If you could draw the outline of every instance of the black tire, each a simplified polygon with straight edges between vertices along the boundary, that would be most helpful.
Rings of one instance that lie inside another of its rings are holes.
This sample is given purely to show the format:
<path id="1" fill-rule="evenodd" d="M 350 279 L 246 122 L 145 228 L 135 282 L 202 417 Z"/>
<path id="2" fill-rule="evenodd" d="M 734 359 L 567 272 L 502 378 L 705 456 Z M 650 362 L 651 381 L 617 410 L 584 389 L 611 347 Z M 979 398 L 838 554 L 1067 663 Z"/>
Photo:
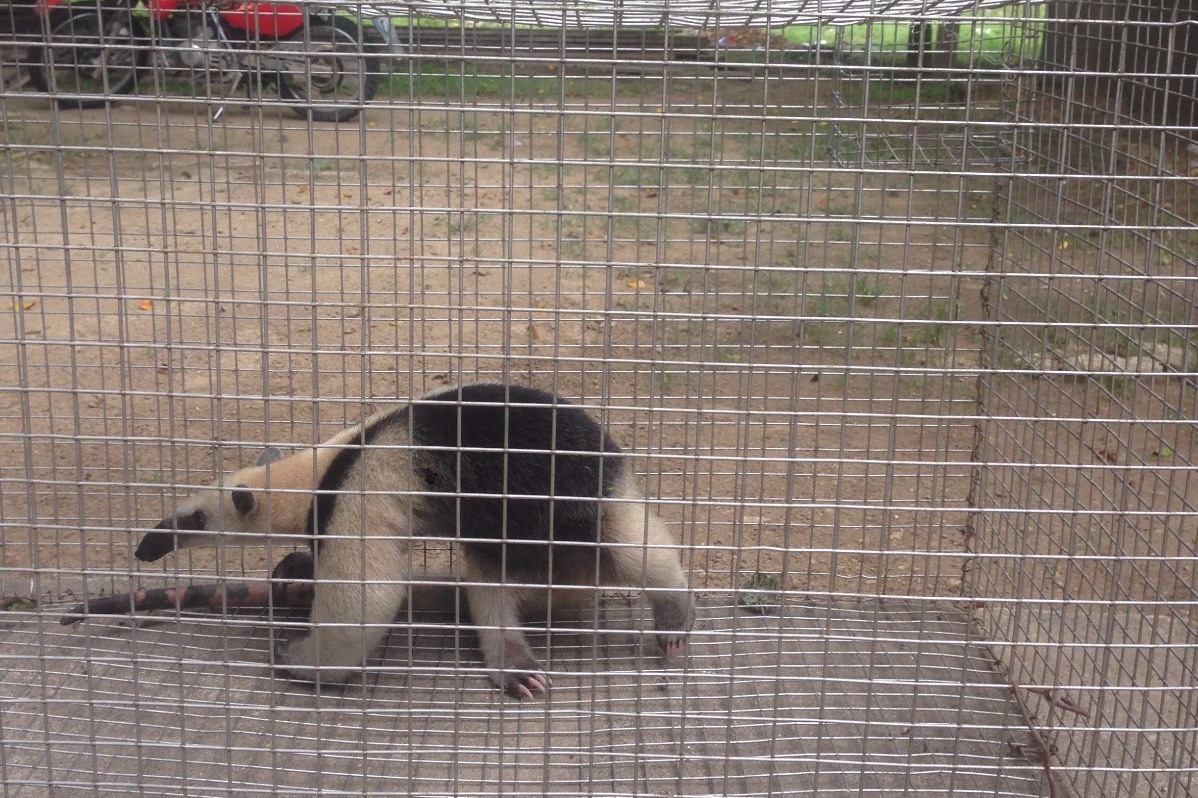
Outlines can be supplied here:
<path id="1" fill-rule="evenodd" d="M 353 120 L 375 96 L 382 78 L 380 60 L 377 55 L 383 44 L 371 25 L 360 26 L 355 19 L 339 16 L 311 18 L 303 29 L 290 36 L 280 47 L 288 66 L 278 74 L 278 85 L 281 98 L 292 103 L 292 109 L 299 117 L 316 121 L 339 122 Z"/>
<path id="2" fill-rule="evenodd" d="M 50 94 L 59 107 L 69 109 L 103 108 L 113 95 L 124 95 L 132 92 L 148 58 L 141 26 L 127 8 L 78 7 L 65 9 L 51 17 L 48 42 L 30 49 L 27 70 L 31 81 L 38 90 Z"/>

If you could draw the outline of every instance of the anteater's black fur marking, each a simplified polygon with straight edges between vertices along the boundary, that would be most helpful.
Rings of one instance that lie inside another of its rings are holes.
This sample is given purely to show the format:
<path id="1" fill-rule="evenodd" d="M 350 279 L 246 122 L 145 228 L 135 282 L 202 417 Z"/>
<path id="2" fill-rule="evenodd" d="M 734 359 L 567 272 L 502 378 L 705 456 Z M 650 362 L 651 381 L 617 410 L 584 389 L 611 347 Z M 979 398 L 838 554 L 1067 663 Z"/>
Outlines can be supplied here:
<path id="1" fill-rule="evenodd" d="M 423 497 L 418 506 L 423 520 L 448 535 L 506 541 L 506 544 L 463 543 L 468 552 L 497 563 L 506 554 L 507 571 L 545 573 L 552 544 L 596 543 L 600 535 L 600 498 L 610 495 L 624 467 L 619 449 L 584 411 L 540 390 L 516 386 L 481 384 L 451 389 L 414 402 L 410 409 L 415 471 L 434 494 Z M 551 550 L 556 564 L 564 558 L 594 557 L 596 548 L 554 544 Z"/>
<path id="2" fill-rule="evenodd" d="M 342 491 L 356 490 L 357 486 L 345 485 L 347 475 L 363 456 L 364 448 L 372 444 L 381 430 L 402 410 L 396 413 L 379 419 L 374 423 L 362 429 L 356 440 L 344 446 L 333 459 L 325 473 L 319 481 L 317 491 L 305 526 L 311 533 L 310 545 L 313 551 L 318 550 L 321 544 L 321 534 L 327 530 L 328 524 L 339 498 L 336 494 Z"/>
<path id="3" fill-rule="evenodd" d="M 431 530 L 448 537 L 505 541 L 494 544 L 472 541 L 461 544 L 468 552 L 495 563 L 503 559 L 510 574 L 545 573 L 551 555 L 558 568 L 567 562 L 584 568 L 596 555 L 594 546 L 573 546 L 598 542 L 600 523 L 600 498 L 610 495 L 625 466 L 619 448 L 583 410 L 545 392 L 528 387 L 478 384 L 448 389 L 417 400 L 368 426 L 359 438 L 340 451 L 321 480 L 309 525 L 316 541 L 329 522 L 336 501 L 354 501 L 355 485 L 345 483 L 347 476 L 362 457 L 383 456 L 368 449 L 383 429 L 398 425 L 411 431 L 412 452 L 386 452 L 385 456 L 410 456 L 417 487 L 430 491 L 415 502 L 413 512 Z"/>

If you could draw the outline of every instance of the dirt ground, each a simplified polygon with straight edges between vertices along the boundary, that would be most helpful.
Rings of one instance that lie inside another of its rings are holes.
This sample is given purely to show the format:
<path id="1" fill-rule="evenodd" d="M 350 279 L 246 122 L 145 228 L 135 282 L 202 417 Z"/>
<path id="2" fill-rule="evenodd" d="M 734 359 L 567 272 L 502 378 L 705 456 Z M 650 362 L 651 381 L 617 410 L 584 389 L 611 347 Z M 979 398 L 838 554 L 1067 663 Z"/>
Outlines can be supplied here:
<path id="1" fill-rule="evenodd" d="M 1193 645 L 1195 460 L 1193 311 L 1194 185 L 1178 182 L 1188 147 L 1129 149 L 1114 161 L 1066 125 L 1041 125 L 1040 155 L 1069 150 L 1078 162 L 1048 162 L 998 201 L 1004 224 L 992 226 L 992 178 L 961 177 L 979 164 L 951 160 L 958 144 L 985 161 L 984 127 L 909 124 L 913 106 L 870 104 L 871 122 L 856 121 L 850 93 L 830 111 L 828 85 L 726 79 L 674 83 L 633 79 L 606 92 L 536 96 L 442 86 L 440 98 L 410 94 L 377 101 L 360 124 L 310 126 L 277 109 L 233 109 L 212 126 L 203 106 L 146 99 L 99 111 L 63 112 L 10 96 L 0 108 L 5 143 L 0 193 L 11 312 L 1 317 L 0 409 L 0 597 L 60 595 L 125 591 L 131 582 L 204 581 L 216 571 L 260 576 L 288 548 L 189 554 L 146 568 L 131 558 L 140 531 L 166 514 L 178 494 L 254 457 L 263 443 L 297 447 L 324 438 L 384 403 L 464 379 L 505 379 L 555 390 L 590 407 L 635 454 L 635 465 L 682 543 L 697 586 L 723 592 L 757 571 L 776 573 L 796 596 L 955 596 L 971 587 L 988 601 L 968 634 L 1003 642 L 1013 684 L 1070 686 L 1087 715 L 1041 706 L 1063 761 L 1091 771 L 1090 733 L 1111 728 L 1111 749 L 1131 750 L 1124 730 L 1148 726 L 1142 747 L 1173 764 L 1188 756 L 1173 730 L 1188 698 L 1184 654 Z M 962 584 L 973 444 L 981 462 L 974 584 Z M 997 334 L 981 339 L 981 274 L 997 265 L 989 297 Z M 983 344 L 991 372 L 979 409 L 976 381 Z M 986 122 L 987 97 L 974 95 L 969 122 Z M 1060 181 L 1059 174 L 1099 174 L 1113 167 L 1114 178 Z M 1133 781 L 1146 770 L 1097 768 Z M 985 437 L 973 435 L 977 412 L 986 414 Z M 1156 768 L 1160 785 L 1182 771 Z"/>
<path id="2" fill-rule="evenodd" d="M 325 437 L 378 405 L 463 379 L 508 379 L 558 391 L 591 407 L 630 449 L 660 510 L 685 544 L 697 584 L 724 589 L 757 570 L 780 573 L 790 589 L 868 595 L 955 595 L 961 587 L 962 536 L 973 426 L 979 283 L 989 232 L 954 222 L 990 218 L 986 184 L 927 167 L 905 176 L 889 168 L 845 169 L 827 156 L 838 132 L 812 116 L 808 86 L 772 92 L 765 117 L 755 111 L 762 86 L 730 82 L 718 99 L 697 89 L 565 100 L 565 111 L 480 96 L 464 107 L 380 100 L 357 125 L 309 125 L 276 108 L 231 110 L 211 126 L 204 106 L 147 99 L 96 111 L 58 111 L 35 99 L 7 101 L 2 124 L 10 149 L 3 210 L 14 311 L 0 318 L 0 334 L 17 342 L 0 361 L 0 443 L 5 496 L 0 595 L 55 594 L 75 587 L 82 569 L 92 592 L 127 589 L 138 531 L 162 517 L 179 491 L 252 459 L 263 441 L 297 447 Z M 167 573 L 261 573 L 284 549 L 173 558 Z"/>

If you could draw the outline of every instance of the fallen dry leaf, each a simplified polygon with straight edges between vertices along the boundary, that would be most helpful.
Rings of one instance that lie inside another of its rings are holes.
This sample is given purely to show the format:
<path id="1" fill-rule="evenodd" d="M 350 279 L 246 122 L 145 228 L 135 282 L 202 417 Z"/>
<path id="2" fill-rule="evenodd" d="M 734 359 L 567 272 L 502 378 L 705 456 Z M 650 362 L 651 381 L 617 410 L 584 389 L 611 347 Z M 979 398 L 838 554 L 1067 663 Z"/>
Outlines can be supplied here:
<path id="1" fill-rule="evenodd" d="M 631 288 L 635 289 L 640 290 L 646 289 L 647 286 L 644 280 L 635 278 L 626 281 L 626 285 Z"/>
<path id="2" fill-rule="evenodd" d="M 140 310 L 145 311 L 149 311 L 153 309 L 153 304 L 151 300 L 147 299 L 140 301 L 138 306 Z"/>

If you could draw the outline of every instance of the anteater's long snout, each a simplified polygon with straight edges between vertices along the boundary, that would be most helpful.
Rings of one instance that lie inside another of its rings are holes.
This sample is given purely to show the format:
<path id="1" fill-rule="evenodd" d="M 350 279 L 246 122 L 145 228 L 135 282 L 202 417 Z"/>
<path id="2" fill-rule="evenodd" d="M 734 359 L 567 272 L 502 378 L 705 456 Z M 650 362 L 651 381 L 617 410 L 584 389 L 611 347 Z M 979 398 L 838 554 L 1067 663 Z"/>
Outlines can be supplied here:
<path id="1" fill-rule="evenodd" d="M 149 562 L 158 560 L 179 547 L 179 531 L 201 531 L 207 528 L 207 518 L 201 509 L 186 514 L 171 516 L 159 522 L 152 531 L 145 534 L 134 553 L 138 560 Z"/>
<path id="2" fill-rule="evenodd" d="M 150 562 L 158 560 L 176 549 L 176 536 L 169 519 L 157 525 L 156 530 L 164 529 L 173 531 L 152 531 L 145 534 L 139 543 L 134 553 L 136 558 L 141 561 Z"/>

